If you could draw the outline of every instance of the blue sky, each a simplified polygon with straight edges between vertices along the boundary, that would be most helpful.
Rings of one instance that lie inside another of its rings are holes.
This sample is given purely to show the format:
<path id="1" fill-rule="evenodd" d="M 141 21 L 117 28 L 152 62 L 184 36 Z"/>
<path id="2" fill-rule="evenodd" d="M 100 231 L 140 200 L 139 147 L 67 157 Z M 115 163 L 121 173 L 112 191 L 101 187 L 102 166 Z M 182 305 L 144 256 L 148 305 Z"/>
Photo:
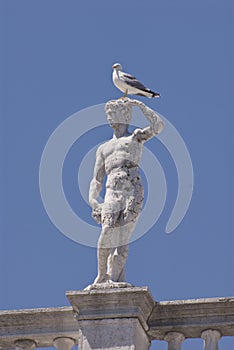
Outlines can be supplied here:
<path id="1" fill-rule="evenodd" d="M 156 140 L 150 141 L 149 147 L 157 156 L 165 172 L 168 189 L 166 204 L 158 222 L 145 236 L 131 244 L 127 267 L 127 280 L 138 287 L 148 285 L 156 301 L 207 297 L 230 296 L 234 294 L 233 221 L 234 190 L 233 183 L 233 114 L 234 110 L 233 27 L 233 2 L 228 0 L 220 1 L 213 0 L 190 2 L 185 0 L 171 1 L 150 0 L 143 2 L 120 0 L 116 3 L 108 1 L 14 0 L 2 0 L 0 4 L 1 46 L 0 65 L 2 77 L 0 85 L 1 93 L 1 168 L 0 301 L 0 309 L 10 309 L 59 306 L 68 305 L 65 295 L 65 290 L 82 289 L 91 283 L 96 274 L 96 250 L 73 242 L 59 232 L 51 222 L 42 204 L 38 183 L 40 159 L 46 143 L 52 132 L 68 117 L 79 110 L 120 97 L 120 93 L 113 85 L 111 79 L 112 63 L 120 61 L 125 70 L 135 75 L 150 87 L 161 93 L 162 98 L 152 100 L 140 99 L 166 117 L 176 128 L 184 140 L 191 156 L 194 172 L 194 192 L 189 210 L 183 221 L 171 235 L 165 235 L 165 227 L 175 201 L 177 190 L 176 168 L 166 149 Z M 89 221 L 90 209 L 80 201 L 76 181 L 77 169 L 81 161 L 82 151 L 77 143 L 68 155 L 64 179 L 67 198 L 76 211 L 84 213 Z M 103 127 L 98 134 L 98 142 L 105 141 L 112 133 Z M 183 349 L 194 349 L 201 340 L 185 342 Z M 233 339 L 222 339 L 222 350 L 230 349 Z M 94 147 L 93 137 L 86 136 L 85 143 L 87 149 Z M 165 349 L 165 343 L 155 343 L 151 348 Z"/>

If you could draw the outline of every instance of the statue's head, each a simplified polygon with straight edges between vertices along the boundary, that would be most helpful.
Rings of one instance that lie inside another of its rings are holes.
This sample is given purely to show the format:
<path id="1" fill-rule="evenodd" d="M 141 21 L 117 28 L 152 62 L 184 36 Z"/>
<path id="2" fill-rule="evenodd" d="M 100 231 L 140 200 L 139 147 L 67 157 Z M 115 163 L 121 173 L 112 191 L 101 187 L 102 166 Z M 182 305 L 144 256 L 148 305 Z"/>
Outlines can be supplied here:
<path id="1" fill-rule="evenodd" d="M 105 106 L 106 113 L 107 119 L 109 123 L 112 128 L 117 124 L 124 124 L 129 125 L 132 115 L 132 106 L 130 102 L 130 99 L 126 98 L 122 98 L 124 99 L 114 100 L 108 101 Z"/>

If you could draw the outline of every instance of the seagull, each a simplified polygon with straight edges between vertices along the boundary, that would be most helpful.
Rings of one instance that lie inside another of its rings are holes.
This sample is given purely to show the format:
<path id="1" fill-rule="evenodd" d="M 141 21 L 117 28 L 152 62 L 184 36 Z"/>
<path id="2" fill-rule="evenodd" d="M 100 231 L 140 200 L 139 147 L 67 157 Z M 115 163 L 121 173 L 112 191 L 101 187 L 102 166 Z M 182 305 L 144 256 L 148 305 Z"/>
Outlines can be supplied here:
<path id="1" fill-rule="evenodd" d="M 114 85 L 121 91 L 124 92 L 124 96 L 122 97 L 126 97 L 128 94 L 133 95 L 139 95 L 144 96 L 150 98 L 156 97 L 160 97 L 160 94 L 153 91 L 146 87 L 132 75 L 122 72 L 122 67 L 120 63 L 116 63 L 111 67 L 113 68 L 113 72 L 112 77 Z"/>

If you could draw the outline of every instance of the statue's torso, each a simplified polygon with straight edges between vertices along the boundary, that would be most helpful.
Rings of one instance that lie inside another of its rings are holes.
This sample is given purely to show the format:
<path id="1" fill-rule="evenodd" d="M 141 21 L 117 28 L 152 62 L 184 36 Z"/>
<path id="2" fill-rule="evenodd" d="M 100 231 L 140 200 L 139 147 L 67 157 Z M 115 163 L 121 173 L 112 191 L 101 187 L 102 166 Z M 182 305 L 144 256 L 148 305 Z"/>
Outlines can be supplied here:
<path id="1" fill-rule="evenodd" d="M 139 165 L 141 158 L 143 145 L 135 139 L 134 134 L 128 136 L 119 138 L 114 138 L 102 145 L 102 154 L 104 158 L 105 162 L 105 170 L 107 175 L 107 179 L 106 188 L 116 191 L 122 191 L 130 193 L 134 191 L 134 187 L 140 185 Z"/>

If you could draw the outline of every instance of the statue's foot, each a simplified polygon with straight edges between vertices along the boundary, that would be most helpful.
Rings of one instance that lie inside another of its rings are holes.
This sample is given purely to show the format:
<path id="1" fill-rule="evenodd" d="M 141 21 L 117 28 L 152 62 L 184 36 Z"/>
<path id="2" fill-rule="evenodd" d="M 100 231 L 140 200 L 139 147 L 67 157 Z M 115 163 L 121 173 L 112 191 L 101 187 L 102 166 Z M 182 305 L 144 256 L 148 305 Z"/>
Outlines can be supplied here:
<path id="1" fill-rule="evenodd" d="M 102 275 L 98 275 L 94 281 L 93 284 L 102 283 L 106 283 L 110 278 L 111 277 L 107 274 L 103 275 L 102 277 Z"/>
<path id="2" fill-rule="evenodd" d="M 124 288 L 135 287 L 131 284 L 126 282 L 116 282 L 109 279 L 110 280 L 104 281 L 106 282 L 101 282 L 93 283 L 93 284 L 88 286 L 84 289 L 85 291 L 92 290 L 108 289 L 117 288 Z"/>
<path id="3" fill-rule="evenodd" d="M 107 282 L 109 286 L 109 288 L 122 288 L 133 287 L 133 285 L 125 281 L 118 281 L 108 280 Z"/>
<path id="4" fill-rule="evenodd" d="M 86 290 L 99 289 L 102 285 L 106 285 L 110 279 L 110 276 L 107 274 L 103 275 L 98 275 L 92 284 L 87 286 L 84 290 Z"/>

